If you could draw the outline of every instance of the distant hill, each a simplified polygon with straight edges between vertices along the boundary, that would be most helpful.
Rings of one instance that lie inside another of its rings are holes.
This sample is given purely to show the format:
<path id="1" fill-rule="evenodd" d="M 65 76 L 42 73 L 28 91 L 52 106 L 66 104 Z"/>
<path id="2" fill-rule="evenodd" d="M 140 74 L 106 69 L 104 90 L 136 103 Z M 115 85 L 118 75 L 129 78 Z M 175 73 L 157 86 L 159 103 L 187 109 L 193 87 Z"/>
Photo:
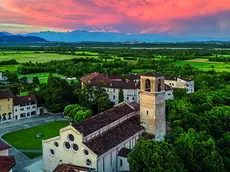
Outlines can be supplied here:
<path id="1" fill-rule="evenodd" d="M 26 34 L 26 36 L 35 36 L 43 38 L 47 40 L 47 41 L 64 42 L 122 42 L 126 43 L 135 42 L 166 42 L 176 42 L 203 41 L 229 41 L 230 39 L 230 38 L 225 38 L 203 37 L 181 37 L 173 36 L 165 34 L 128 34 L 122 33 L 100 32 L 94 32 L 75 30 L 77 31 L 67 32 L 57 32 L 49 31 L 33 33 Z"/>
<path id="2" fill-rule="evenodd" d="M 15 35 L 5 32 L 0 32 L 0 43 L 34 43 L 43 42 L 47 42 L 44 38 L 40 38 L 36 36 L 27 36 Z"/>

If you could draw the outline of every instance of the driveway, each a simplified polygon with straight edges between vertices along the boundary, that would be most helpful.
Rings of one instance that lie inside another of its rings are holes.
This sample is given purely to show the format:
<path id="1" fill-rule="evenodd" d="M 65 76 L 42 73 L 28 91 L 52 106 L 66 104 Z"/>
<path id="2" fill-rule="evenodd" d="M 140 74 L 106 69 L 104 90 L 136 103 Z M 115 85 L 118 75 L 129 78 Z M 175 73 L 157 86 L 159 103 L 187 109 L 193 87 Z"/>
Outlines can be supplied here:
<path id="1" fill-rule="evenodd" d="M 0 137 L 1 137 L 5 134 L 16 131 L 29 128 L 56 121 L 69 120 L 61 116 L 56 116 L 44 115 L 43 115 L 35 117 L 16 121 L 14 121 L 3 123 L 0 124 Z M 25 167 L 34 162 L 35 161 L 31 159 L 26 156 L 18 150 L 9 144 L 11 147 L 9 150 L 9 156 L 14 156 L 16 160 L 16 165 L 13 169 L 13 172 L 25 172 L 24 167 Z"/>

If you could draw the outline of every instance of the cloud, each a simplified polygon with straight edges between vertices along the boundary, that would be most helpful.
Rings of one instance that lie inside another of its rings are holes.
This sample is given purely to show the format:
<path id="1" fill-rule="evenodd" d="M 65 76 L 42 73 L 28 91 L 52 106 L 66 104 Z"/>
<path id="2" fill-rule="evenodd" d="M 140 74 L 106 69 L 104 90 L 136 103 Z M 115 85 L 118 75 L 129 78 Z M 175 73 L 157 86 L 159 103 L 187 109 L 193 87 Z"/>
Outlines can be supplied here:
<path id="1" fill-rule="evenodd" d="M 191 33 L 196 34 L 210 33 L 221 34 L 220 32 L 228 33 L 230 13 L 230 5 L 229 0 L 180 0 L 182 1 L 174 0 L 38 0 L 1 0 L 0 7 L 0 23 L 23 24 L 26 26 L 37 26 L 41 28 L 52 28 L 68 30 L 91 28 L 90 30 L 114 31 L 118 32 L 135 33 L 151 33 L 184 34 Z M 31 29 L 28 27 L 25 31 L 29 31 Z M 208 32 L 204 32 L 207 28 Z"/>

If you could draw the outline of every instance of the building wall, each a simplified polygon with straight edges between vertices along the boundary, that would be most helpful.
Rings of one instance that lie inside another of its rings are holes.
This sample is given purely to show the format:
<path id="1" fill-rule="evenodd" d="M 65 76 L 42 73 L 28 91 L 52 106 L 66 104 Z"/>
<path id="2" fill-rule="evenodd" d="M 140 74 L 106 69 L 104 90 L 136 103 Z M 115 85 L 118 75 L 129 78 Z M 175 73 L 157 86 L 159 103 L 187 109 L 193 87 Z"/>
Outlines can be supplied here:
<path id="1" fill-rule="evenodd" d="M 165 80 L 165 84 L 166 84 L 174 88 L 179 88 L 186 89 L 186 92 L 187 94 L 192 93 L 195 91 L 194 88 L 194 81 L 186 81 L 182 79 L 178 78 L 176 79 L 178 80 Z"/>
<path id="2" fill-rule="evenodd" d="M 0 156 L 8 156 L 8 149 L 4 149 L 6 150 L 1 150 L 0 152 Z"/>
<path id="3" fill-rule="evenodd" d="M 128 158 L 118 156 L 118 172 L 129 171 L 129 167 Z"/>
<path id="4" fill-rule="evenodd" d="M 0 73 L 0 81 L 4 80 L 3 79 L 3 76 L 1 71 Z"/>
<path id="5" fill-rule="evenodd" d="M 173 90 L 166 90 L 165 93 L 165 100 L 174 100 L 174 97 Z"/>
<path id="6" fill-rule="evenodd" d="M 128 139 L 107 152 L 99 157 L 98 160 L 98 172 L 117 172 L 124 168 L 128 168 L 129 164 L 126 162 L 120 166 L 120 162 L 118 156 L 117 156 L 119 151 L 124 147 L 129 149 L 133 149 L 143 131 L 140 132 L 133 136 Z"/>
<path id="7" fill-rule="evenodd" d="M 0 121 L 1 121 L 5 120 L 3 119 L 10 120 L 9 118 L 12 118 L 13 110 L 13 98 L 8 98 L 10 99 L 1 99 L 0 102 Z M 5 119 L 4 117 L 5 115 Z M 10 114 L 12 115 L 9 115 Z"/>
<path id="8" fill-rule="evenodd" d="M 21 105 L 14 106 L 14 119 L 21 119 L 31 117 L 37 115 L 38 115 L 37 110 L 37 104 L 31 104 L 24 106 L 19 106 Z"/>
<path id="9" fill-rule="evenodd" d="M 88 148 L 83 144 L 83 140 L 82 135 L 78 132 L 71 126 L 68 126 L 60 130 L 60 136 L 50 139 L 43 141 L 43 158 L 44 170 L 47 172 L 52 172 L 55 168 L 60 162 L 60 160 L 64 163 L 80 166 L 86 167 L 97 168 L 97 155 L 95 154 Z M 71 147 L 69 150 L 65 148 L 64 144 L 66 142 L 70 143 Z M 77 144 L 78 145 L 78 149 L 75 153 L 72 146 L 73 144 Z M 70 141 L 68 138 L 69 133 L 70 135 L 71 133 L 74 137 L 74 141 Z M 87 159 L 91 160 L 91 164 L 89 167 L 86 163 Z M 84 150 L 88 150 L 89 154 L 85 156 Z M 54 144 L 56 141 L 59 145 L 57 148 Z M 54 155 L 51 154 L 51 148 L 54 152 Z"/>

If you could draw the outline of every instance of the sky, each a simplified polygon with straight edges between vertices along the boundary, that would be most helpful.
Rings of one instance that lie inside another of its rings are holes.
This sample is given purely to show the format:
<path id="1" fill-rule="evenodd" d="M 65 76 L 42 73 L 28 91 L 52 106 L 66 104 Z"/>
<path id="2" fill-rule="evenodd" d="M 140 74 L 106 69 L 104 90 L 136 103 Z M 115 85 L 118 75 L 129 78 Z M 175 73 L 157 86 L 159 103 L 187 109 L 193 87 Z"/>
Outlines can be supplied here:
<path id="1" fill-rule="evenodd" d="M 230 0 L 0 0 L 0 31 L 4 31 L 14 33 L 23 33 L 44 31 L 48 30 L 53 31 L 65 31 L 82 30 L 106 32 L 138 33 L 145 34 L 164 34 L 184 36 L 195 36 L 230 37 Z"/>

